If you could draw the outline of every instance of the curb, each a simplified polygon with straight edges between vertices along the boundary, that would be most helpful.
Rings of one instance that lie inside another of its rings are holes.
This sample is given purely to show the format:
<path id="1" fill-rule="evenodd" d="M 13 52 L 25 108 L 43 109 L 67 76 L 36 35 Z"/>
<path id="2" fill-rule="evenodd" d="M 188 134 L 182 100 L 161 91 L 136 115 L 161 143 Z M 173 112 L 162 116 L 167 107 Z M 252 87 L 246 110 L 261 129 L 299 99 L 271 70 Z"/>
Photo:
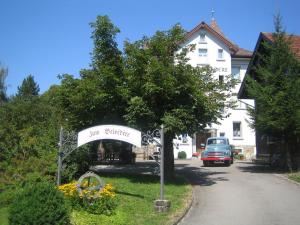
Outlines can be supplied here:
<path id="1" fill-rule="evenodd" d="M 178 225 L 186 215 L 188 213 L 192 206 L 194 201 L 194 188 L 191 184 L 192 188 L 192 193 L 186 208 L 180 217 L 177 219 L 175 223 L 172 224 L 174 225 Z"/>
<path id="2" fill-rule="evenodd" d="M 272 174 L 275 176 L 283 179 L 288 181 L 289 182 L 299 186 L 300 188 L 300 183 L 297 182 L 288 178 L 287 176 L 280 174 Z"/>

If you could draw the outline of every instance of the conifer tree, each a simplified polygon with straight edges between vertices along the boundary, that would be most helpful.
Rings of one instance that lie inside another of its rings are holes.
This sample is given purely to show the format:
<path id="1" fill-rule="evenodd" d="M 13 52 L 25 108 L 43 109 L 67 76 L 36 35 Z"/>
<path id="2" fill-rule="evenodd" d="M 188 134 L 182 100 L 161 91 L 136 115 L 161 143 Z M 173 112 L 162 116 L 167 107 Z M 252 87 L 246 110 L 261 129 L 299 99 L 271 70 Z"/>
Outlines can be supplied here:
<path id="1" fill-rule="evenodd" d="M 23 80 L 22 85 L 18 87 L 18 91 L 17 96 L 20 97 L 25 98 L 29 98 L 34 96 L 38 96 L 39 94 L 40 89 L 38 84 L 34 81 L 34 77 L 31 75 L 29 75 Z"/>
<path id="2" fill-rule="evenodd" d="M 253 120 L 253 125 L 258 132 L 263 133 L 269 136 L 277 138 L 284 142 L 284 154 L 288 168 L 292 170 L 292 159 L 291 155 L 298 151 L 293 147 L 297 141 L 297 136 L 299 136 L 300 106 L 300 64 L 291 50 L 290 46 L 291 42 L 291 36 L 286 35 L 285 31 L 283 30 L 280 15 L 277 15 L 274 20 L 275 32 L 273 33 L 271 42 L 263 42 L 263 49 L 258 55 L 257 63 L 254 69 L 255 77 L 248 76 L 247 83 L 247 93 L 256 100 L 256 109 L 250 109 L 250 114 Z"/>

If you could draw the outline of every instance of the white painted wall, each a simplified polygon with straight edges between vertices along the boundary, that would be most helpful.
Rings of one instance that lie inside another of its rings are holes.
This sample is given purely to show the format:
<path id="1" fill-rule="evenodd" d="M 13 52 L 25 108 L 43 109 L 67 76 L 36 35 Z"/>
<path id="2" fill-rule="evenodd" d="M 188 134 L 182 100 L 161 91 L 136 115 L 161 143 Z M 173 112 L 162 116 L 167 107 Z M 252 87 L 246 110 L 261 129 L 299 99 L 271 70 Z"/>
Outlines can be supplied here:
<path id="1" fill-rule="evenodd" d="M 195 50 L 186 55 L 190 59 L 189 63 L 193 66 L 209 65 L 218 70 L 214 74 L 216 79 L 218 79 L 220 75 L 228 75 L 232 73 L 232 67 L 239 67 L 240 71 L 239 82 L 233 90 L 233 93 L 238 93 L 242 81 L 245 75 L 249 61 L 249 59 L 232 59 L 229 50 L 227 46 L 208 32 L 206 32 L 206 41 L 203 43 L 200 42 L 200 31 L 194 34 L 182 47 L 192 44 L 195 44 Z M 250 119 L 246 109 L 246 105 L 254 107 L 254 100 L 243 100 L 239 101 L 235 95 L 233 99 L 237 101 L 237 108 L 229 110 L 224 113 L 229 113 L 229 117 L 220 120 L 221 124 L 212 124 L 211 129 L 215 129 L 218 137 L 222 131 L 228 139 L 229 138 L 230 143 L 236 146 L 252 146 L 255 148 L 255 132 L 249 126 Z M 186 151 L 188 159 L 192 157 L 192 153 L 196 151 L 195 140 L 188 136 L 189 140 L 188 145 L 180 145 L 176 147 L 177 139 L 174 139 L 174 157 L 177 158 L 178 152 L 183 150 Z M 233 122 L 241 122 L 241 130 L 242 136 L 239 138 L 233 138 Z M 198 48 L 207 49 L 207 57 L 201 57 L 198 52 Z M 218 59 L 218 49 L 223 49 L 223 60 Z M 241 148 L 243 151 L 243 147 L 239 147 Z"/>
<path id="2" fill-rule="evenodd" d="M 187 159 L 192 158 L 193 148 L 193 141 L 194 141 L 191 137 L 187 136 L 186 141 L 185 143 L 183 140 L 182 135 L 179 136 L 173 140 L 174 148 L 174 158 L 177 159 L 178 159 L 178 153 L 181 151 L 185 151 L 187 155 Z"/>

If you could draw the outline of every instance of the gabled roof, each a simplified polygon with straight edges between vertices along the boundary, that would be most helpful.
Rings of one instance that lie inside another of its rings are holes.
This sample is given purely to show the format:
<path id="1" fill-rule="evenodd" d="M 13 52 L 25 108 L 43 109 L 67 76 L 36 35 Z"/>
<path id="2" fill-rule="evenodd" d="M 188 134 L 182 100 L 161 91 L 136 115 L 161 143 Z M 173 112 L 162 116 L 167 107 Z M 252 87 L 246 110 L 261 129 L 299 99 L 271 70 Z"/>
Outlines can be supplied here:
<path id="1" fill-rule="evenodd" d="M 263 41 L 267 41 L 271 43 L 273 42 L 273 34 L 269 32 L 261 32 L 259 35 L 253 54 L 253 55 L 249 64 L 245 75 L 241 85 L 240 88 L 238 95 L 238 98 L 243 99 L 241 98 L 246 98 L 248 97 L 246 93 L 245 87 L 246 77 L 249 76 L 250 71 L 254 63 L 254 61 L 256 54 L 258 54 L 259 49 Z M 300 61 L 300 36 L 296 35 L 286 35 L 286 37 L 289 41 L 290 39 L 290 47 L 291 51 L 295 54 L 296 58 Z"/>
<path id="2" fill-rule="evenodd" d="M 186 40 L 191 38 L 194 34 L 198 33 L 201 29 L 205 29 L 205 30 L 213 35 L 225 44 L 229 49 L 233 58 L 251 58 L 252 54 L 252 52 L 245 49 L 240 48 L 240 47 L 231 41 L 227 38 L 225 36 L 217 24 L 215 20 L 212 20 L 211 25 L 209 25 L 204 22 L 202 22 L 199 24 L 189 32 L 186 34 L 185 38 Z"/>

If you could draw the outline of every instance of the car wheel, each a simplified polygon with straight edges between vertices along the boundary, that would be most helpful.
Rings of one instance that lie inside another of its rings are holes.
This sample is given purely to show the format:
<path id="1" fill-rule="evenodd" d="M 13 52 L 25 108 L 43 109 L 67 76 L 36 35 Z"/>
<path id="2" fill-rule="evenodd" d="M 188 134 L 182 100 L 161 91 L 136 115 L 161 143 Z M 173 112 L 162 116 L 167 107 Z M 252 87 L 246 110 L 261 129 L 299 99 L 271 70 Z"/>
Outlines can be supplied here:
<path id="1" fill-rule="evenodd" d="M 206 167 L 208 166 L 208 162 L 207 161 L 203 161 L 203 166 Z"/>
<path id="2" fill-rule="evenodd" d="M 226 162 L 225 160 L 225 165 L 229 167 L 231 164 L 231 160 L 227 160 Z"/>

